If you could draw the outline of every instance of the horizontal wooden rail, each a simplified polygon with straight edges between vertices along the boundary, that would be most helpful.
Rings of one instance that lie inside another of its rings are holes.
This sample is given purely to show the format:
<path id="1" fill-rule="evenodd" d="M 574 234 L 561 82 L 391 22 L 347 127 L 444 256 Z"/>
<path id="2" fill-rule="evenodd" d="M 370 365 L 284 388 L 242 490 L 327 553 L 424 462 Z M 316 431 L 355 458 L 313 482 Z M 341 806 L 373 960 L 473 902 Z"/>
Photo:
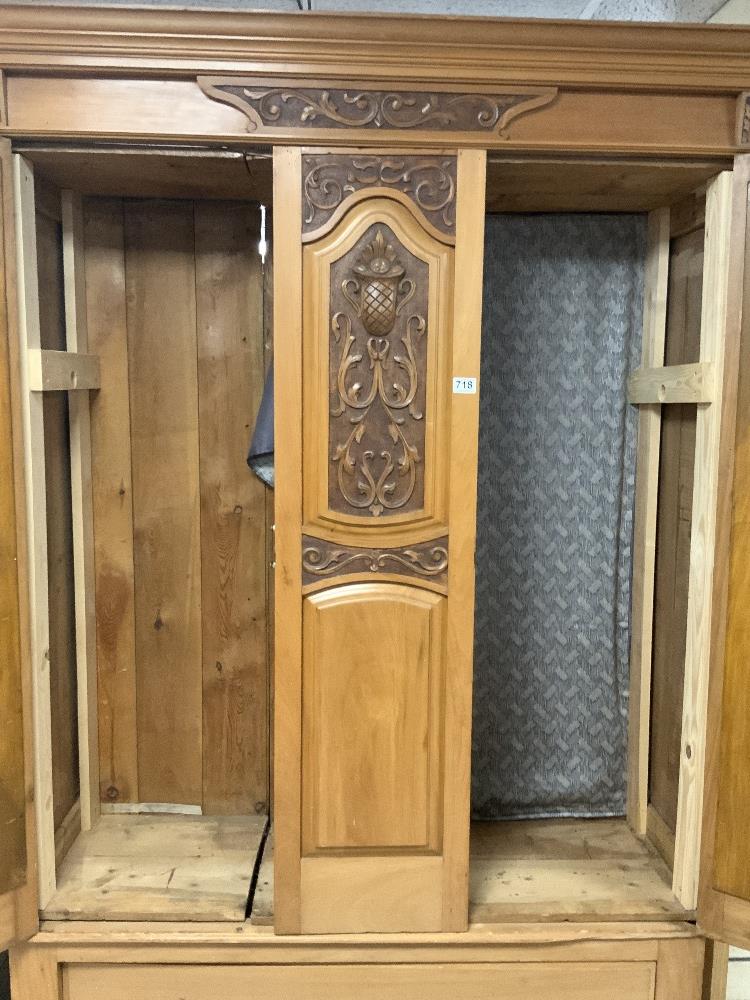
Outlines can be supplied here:
<path id="1" fill-rule="evenodd" d="M 714 397 L 714 386 L 713 369 L 710 362 L 639 369 L 631 375 L 628 381 L 628 401 L 633 404 L 706 403 L 712 402 Z"/>
<path id="2" fill-rule="evenodd" d="M 98 389 L 100 385 L 100 364 L 98 356 L 71 352 L 37 349 L 29 349 L 28 354 L 29 389 L 33 391 L 79 390 Z"/>

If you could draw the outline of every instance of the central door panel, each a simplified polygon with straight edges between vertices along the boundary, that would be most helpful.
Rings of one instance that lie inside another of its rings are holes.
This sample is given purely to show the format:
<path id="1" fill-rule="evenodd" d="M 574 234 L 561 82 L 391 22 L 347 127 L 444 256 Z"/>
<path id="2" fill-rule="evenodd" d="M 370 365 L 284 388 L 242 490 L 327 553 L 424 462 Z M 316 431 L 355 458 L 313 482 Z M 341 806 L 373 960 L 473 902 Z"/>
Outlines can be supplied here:
<path id="1" fill-rule="evenodd" d="M 477 385 L 482 270 L 470 251 L 482 237 L 484 154 L 471 151 L 444 155 L 276 150 L 275 241 L 296 264 L 299 284 L 289 285 L 290 266 L 275 287 L 275 315 L 279 321 L 276 358 L 277 509 L 275 783 L 275 926 L 278 933 L 336 933 L 463 930 L 467 925 L 473 583 L 478 396 L 451 393 L 453 375 Z"/>

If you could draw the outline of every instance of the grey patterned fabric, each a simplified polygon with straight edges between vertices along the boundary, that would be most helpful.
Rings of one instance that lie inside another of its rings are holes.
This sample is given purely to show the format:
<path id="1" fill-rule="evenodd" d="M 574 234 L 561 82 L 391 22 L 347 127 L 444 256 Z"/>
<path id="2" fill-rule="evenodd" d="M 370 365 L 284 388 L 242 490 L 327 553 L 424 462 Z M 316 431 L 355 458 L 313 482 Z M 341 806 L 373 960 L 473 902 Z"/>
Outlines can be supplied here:
<path id="1" fill-rule="evenodd" d="M 639 215 L 489 215 L 486 229 L 480 426 L 472 807 L 475 818 L 619 815 L 625 808 L 631 541 L 637 414 L 626 402 L 626 376 L 639 365 L 646 218 Z"/>

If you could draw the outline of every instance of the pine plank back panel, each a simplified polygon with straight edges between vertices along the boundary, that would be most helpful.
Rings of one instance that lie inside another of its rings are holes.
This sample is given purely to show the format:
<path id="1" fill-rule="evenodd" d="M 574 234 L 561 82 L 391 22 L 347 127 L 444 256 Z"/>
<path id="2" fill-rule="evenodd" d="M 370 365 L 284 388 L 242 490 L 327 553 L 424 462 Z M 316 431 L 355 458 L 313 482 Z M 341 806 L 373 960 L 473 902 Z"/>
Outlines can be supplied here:
<path id="1" fill-rule="evenodd" d="M 165 802 L 198 807 L 211 814 L 268 812 L 268 691 L 266 639 L 266 491 L 245 466 L 246 450 L 263 383 L 262 275 L 257 255 L 258 209 L 237 203 L 91 200 L 86 202 L 86 247 L 90 350 L 102 358 L 102 387 L 92 405 L 102 799 L 111 802 Z"/>

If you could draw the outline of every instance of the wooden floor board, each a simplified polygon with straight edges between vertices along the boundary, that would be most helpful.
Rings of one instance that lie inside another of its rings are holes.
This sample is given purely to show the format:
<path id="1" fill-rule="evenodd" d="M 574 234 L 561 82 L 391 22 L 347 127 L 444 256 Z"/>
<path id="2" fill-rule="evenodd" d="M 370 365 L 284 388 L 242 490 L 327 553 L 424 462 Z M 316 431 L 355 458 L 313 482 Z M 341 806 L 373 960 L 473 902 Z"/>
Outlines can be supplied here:
<path id="1" fill-rule="evenodd" d="M 630 831 L 624 819 L 599 820 L 557 820 L 475 823 L 472 827 L 470 878 L 470 919 L 474 922 L 501 922 L 509 920 L 632 919 L 685 919 L 686 913 L 671 894 L 671 874 L 662 861 Z"/>
<path id="2" fill-rule="evenodd" d="M 58 888 L 43 915 L 46 919 L 244 921 L 248 890 L 267 818 L 262 816 L 226 817 L 104 814 L 94 830 L 81 835 L 69 852 L 58 874 Z"/>

